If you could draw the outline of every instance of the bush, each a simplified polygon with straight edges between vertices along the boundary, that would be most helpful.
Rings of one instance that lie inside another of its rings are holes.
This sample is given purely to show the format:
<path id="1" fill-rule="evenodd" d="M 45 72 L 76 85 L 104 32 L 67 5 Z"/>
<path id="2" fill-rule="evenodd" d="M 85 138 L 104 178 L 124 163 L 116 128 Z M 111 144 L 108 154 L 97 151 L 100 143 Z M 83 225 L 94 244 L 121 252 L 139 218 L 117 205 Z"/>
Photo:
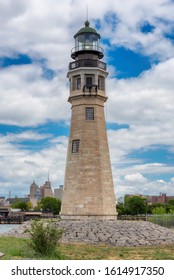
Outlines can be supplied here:
<path id="1" fill-rule="evenodd" d="M 34 251 L 40 255 L 44 256 L 48 256 L 56 254 L 56 257 L 58 253 L 60 257 L 60 252 L 57 251 L 57 248 L 58 242 L 62 234 L 62 230 L 58 230 L 51 222 L 36 221 L 36 220 L 31 222 L 31 227 L 28 231 L 28 232 L 30 236 L 31 240 L 30 244 Z"/>
<path id="2" fill-rule="evenodd" d="M 160 215 L 165 214 L 166 214 L 166 211 L 164 207 L 160 206 L 161 207 L 157 207 L 152 210 L 152 214 Z"/>

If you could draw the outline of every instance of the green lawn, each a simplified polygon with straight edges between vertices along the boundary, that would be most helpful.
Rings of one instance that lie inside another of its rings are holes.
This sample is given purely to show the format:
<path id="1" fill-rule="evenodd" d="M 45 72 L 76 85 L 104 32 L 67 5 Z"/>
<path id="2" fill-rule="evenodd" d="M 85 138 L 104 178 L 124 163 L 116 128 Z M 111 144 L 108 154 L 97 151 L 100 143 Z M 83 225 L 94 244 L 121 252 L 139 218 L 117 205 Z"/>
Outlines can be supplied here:
<path id="1" fill-rule="evenodd" d="M 59 244 L 58 249 L 61 253 L 62 259 L 73 260 L 119 260 L 133 259 L 150 260 L 168 260 L 166 259 L 174 260 L 174 245 L 169 245 L 141 247 L 118 247 L 103 245 L 98 245 L 72 244 Z M 27 239 L 7 237 L 0 237 L 0 252 L 6 253 L 2 259 L 6 260 L 23 259 L 44 259 L 34 254 L 34 253 L 28 243 L 30 241 Z M 48 259 L 56 259 L 56 256 L 52 256 Z"/>

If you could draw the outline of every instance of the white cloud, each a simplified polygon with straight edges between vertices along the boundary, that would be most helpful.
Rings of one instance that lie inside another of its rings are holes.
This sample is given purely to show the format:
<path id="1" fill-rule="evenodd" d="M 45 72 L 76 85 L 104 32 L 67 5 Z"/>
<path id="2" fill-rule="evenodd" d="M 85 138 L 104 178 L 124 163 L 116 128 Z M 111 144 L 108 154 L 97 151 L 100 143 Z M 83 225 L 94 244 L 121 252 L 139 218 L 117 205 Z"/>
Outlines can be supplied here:
<path id="1" fill-rule="evenodd" d="M 0 54 L 5 55 L 9 55 L 17 53 L 26 53 L 34 57 L 41 57 L 47 60 L 49 67 L 56 69 L 65 69 L 65 62 L 68 63 L 69 59 L 70 50 L 73 46 L 72 38 L 86 18 L 86 6 L 83 0 L 70 1 L 72 0 L 59 1 L 55 0 L 32 0 L 28 1 L 16 0 L 8 0 L 4 3 L 2 0 L 0 4 L 1 16 L 1 22 L 0 43 Z M 101 27 L 100 31 L 103 36 L 109 38 L 112 44 L 121 45 L 134 50 L 140 49 L 143 53 L 151 55 L 154 54 L 163 59 L 173 56 L 174 52 L 174 48 L 168 39 L 165 38 L 165 32 L 170 33 L 173 28 L 173 20 L 174 6 L 172 1 L 164 0 L 150 1 L 150 0 L 139 3 L 139 0 L 126 1 L 126 6 L 119 0 L 109 0 L 105 1 L 97 0 L 88 0 L 89 12 L 89 18 L 93 24 L 97 18 L 100 20 Z M 144 34 L 140 31 L 140 27 L 143 22 L 148 22 L 154 26 L 154 31 L 150 34 Z M 115 20 L 117 25 L 113 28 L 113 23 L 115 26 Z"/>
<path id="2" fill-rule="evenodd" d="M 57 138 L 57 143 L 50 144 L 50 146 L 42 149 L 38 151 L 32 150 L 28 150 L 23 147 L 22 150 L 19 144 L 10 142 L 15 140 L 20 142 L 21 140 L 32 139 L 36 141 L 48 137 L 41 134 L 41 135 L 28 131 L 20 134 L 16 134 L 16 136 L 9 135 L 6 137 L 0 137 L 0 178 L 0 190 L 2 194 L 7 194 L 11 189 L 12 196 L 17 195 L 21 196 L 29 193 L 29 187 L 34 179 L 39 185 L 42 185 L 47 179 L 48 170 L 50 174 L 50 179 L 52 183 L 52 187 L 54 188 L 58 187 L 59 184 L 63 184 L 64 180 L 64 174 L 66 153 L 67 143 L 67 138 L 63 137 Z M 26 137 L 27 134 L 31 136 Z"/>
<path id="3" fill-rule="evenodd" d="M 127 124 L 129 128 L 124 128 L 117 130 L 109 130 L 108 135 L 111 152 L 111 159 L 113 164 L 120 165 L 127 164 L 131 165 L 132 170 L 140 170 L 142 167 L 149 170 L 148 172 L 155 172 L 156 165 L 155 161 L 152 165 L 141 165 L 142 161 L 129 158 L 129 153 L 134 153 L 141 149 L 149 151 L 161 146 L 164 146 L 169 149 L 170 153 L 173 153 L 174 147 L 174 129 L 173 131 L 174 123 L 174 96 L 173 94 L 174 82 L 172 74 L 174 70 L 174 59 L 170 59 L 154 67 L 150 70 L 145 72 L 139 77 L 131 79 L 126 79 L 118 80 L 113 78 L 109 79 L 107 92 L 109 97 L 107 107 L 107 121 L 122 124 Z M 162 165 L 159 170 L 164 173 L 166 171 L 173 172 L 173 167 L 170 166 Z"/>
<path id="4" fill-rule="evenodd" d="M 19 65 L 1 70 L 0 81 L 0 96 L 2 103 L 0 118 L 1 123 L 21 125 L 33 125 L 45 122 L 46 119 L 58 120 L 63 118 L 67 121 L 69 114 L 68 106 L 66 101 L 68 94 L 66 75 L 68 64 L 70 60 L 70 51 L 74 44 L 73 40 L 73 36 L 82 25 L 85 18 L 85 10 L 84 1 L 77 0 L 73 1 L 67 0 L 59 3 L 55 0 L 50 1 L 48 0 L 29 1 L 25 2 L 20 0 L 15 0 L 15 8 L 12 0 L 8 0 L 6 3 L 0 2 L 3 19 L 3 27 L 0 32 L 0 51 L 1 55 L 11 56 L 20 53 L 25 53 L 34 59 L 39 60 L 44 59 L 47 67 L 51 67 L 56 74 L 53 80 L 50 81 L 43 79 L 42 64 L 35 64 L 24 66 Z M 127 8 L 118 1 L 98 1 L 89 1 L 89 10 L 90 18 L 96 19 L 99 18 L 101 23 L 101 33 L 103 37 L 109 36 L 110 40 L 117 40 L 112 43 L 136 49 L 137 45 L 143 45 L 144 52 L 154 53 L 158 47 L 157 54 L 162 56 L 166 55 L 167 57 L 173 55 L 173 46 L 163 35 L 167 20 L 167 25 L 168 33 L 174 24 L 172 14 L 174 7 L 170 1 L 163 0 L 142 2 L 140 6 L 138 1 L 127 1 Z M 161 112 L 157 118 L 159 122 L 172 117 L 173 113 L 172 106 L 173 102 L 173 79 L 172 74 L 174 66 L 174 60 L 172 59 L 157 66 L 137 79 L 118 81 L 114 79 L 110 79 L 108 86 L 108 94 L 110 98 L 108 104 L 108 121 L 126 122 L 129 120 L 133 122 L 141 121 L 149 124 L 156 112 Z M 144 34 L 139 32 L 139 25 L 144 20 L 148 21 L 157 26 L 153 34 Z M 112 16 L 114 12 L 119 19 L 115 29 L 111 28 Z M 117 108 L 117 115 L 115 115 L 115 108 Z M 65 108 L 64 115 L 61 109 Z M 126 39 L 125 44 L 121 39 Z M 123 26 L 127 33 L 123 32 Z M 155 50 L 149 51 L 150 47 Z M 56 103 L 58 107 L 56 110 Z"/>
<path id="5" fill-rule="evenodd" d="M 128 181 L 123 179 L 119 181 L 115 188 L 116 190 L 117 197 L 122 197 L 126 194 L 135 194 L 154 195 L 159 195 L 159 193 L 165 193 L 169 196 L 171 196 L 173 195 L 174 187 L 174 183 L 172 180 L 168 181 L 160 180 L 145 180 L 136 184 L 135 182 L 130 182 L 130 185 Z"/>
<path id="6" fill-rule="evenodd" d="M 156 126 L 158 123 L 162 124 L 169 120 L 173 125 L 173 111 L 174 99 L 173 92 L 174 82 L 172 74 L 174 70 L 174 59 L 170 59 L 153 67 L 153 68 L 145 72 L 140 76 L 136 78 L 118 80 L 113 78 L 108 80 L 108 84 L 107 91 L 109 97 L 108 106 L 108 121 L 112 121 L 120 123 L 127 123 L 134 124 L 141 123 L 147 125 L 151 124 Z"/>
<path id="7" fill-rule="evenodd" d="M 65 76 L 59 73 L 51 80 L 44 79 L 42 76 L 42 69 L 37 65 L 32 64 L 32 65 L 15 66 L 1 69 L 0 72 L 0 80 L 1 88 L 0 93 L 1 105 L 0 118 L 0 122 L 6 124 L 11 124 L 23 126 L 27 126 L 40 124 L 45 122 L 48 120 L 68 120 L 70 112 L 68 104 L 67 105 L 68 90 Z"/>
<path id="8" fill-rule="evenodd" d="M 144 177 L 143 176 L 143 175 L 139 173 L 134 173 L 136 174 L 127 174 L 124 179 L 126 182 L 134 183 L 137 184 L 146 182 L 148 180 Z"/>
<path id="9" fill-rule="evenodd" d="M 121 1 L 114 1 L 110 0 L 112 1 L 107 1 L 108 6 L 107 7 L 108 15 L 107 19 L 101 16 L 101 33 L 110 40 L 112 45 L 123 46 L 132 50 L 136 51 L 138 50 L 147 55 L 154 55 L 160 59 L 164 59 L 172 57 L 174 54 L 174 48 L 170 41 L 165 37 L 166 33 L 171 33 L 173 28 L 173 18 L 174 6 L 172 2 L 167 0 L 147 1 L 141 1 L 141 5 L 138 0 L 130 1 L 126 1 L 126 8 Z M 144 23 L 148 23 L 153 26 L 153 31 L 148 33 L 142 33 L 140 28 Z M 115 20 L 116 25 L 113 29 L 114 20 Z M 112 16 L 115 14 L 116 19 Z"/>
<path id="10" fill-rule="evenodd" d="M 118 193 L 134 192 L 152 190 L 154 193 L 161 190 L 171 193 L 174 187 L 172 178 L 170 182 L 166 182 L 160 176 L 168 172 L 173 177 L 174 167 L 159 162 L 145 163 L 140 160 L 128 158 L 129 154 L 140 149 L 149 149 L 156 145 L 167 145 L 172 153 L 174 150 L 173 140 L 174 136 L 174 97 L 173 93 L 174 83 L 173 75 L 174 69 L 174 47 L 170 40 L 166 38 L 165 33 L 170 34 L 174 26 L 173 16 L 174 12 L 173 1 L 166 0 L 142 1 L 136 0 L 126 1 L 125 5 L 121 0 L 88 0 L 89 10 L 89 18 L 92 26 L 98 20 L 100 26 L 99 31 L 103 38 L 110 40 L 111 46 L 103 46 L 106 50 L 120 46 L 151 56 L 152 60 L 157 57 L 161 62 L 137 78 L 117 80 L 114 76 L 115 68 L 111 65 L 112 74 L 108 80 L 107 93 L 109 97 L 107 104 L 107 121 L 122 124 L 128 124 L 128 128 L 108 132 L 113 168 L 114 179 Z M 69 91 L 66 75 L 70 58 L 70 50 L 74 47 L 73 36 L 82 25 L 86 18 L 85 12 L 86 6 L 83 0 L 66 0 L 62 1 L 52 0 L 32 0 L 28 1 L 18 0 L 0 0 L 0 56 L 14 57 L 21 53 L 29 56 L 34 60 L 31 65 L 20 65 L 0 69 L 0 98 L 1 102 L 0 119 L 0 124 L 11 124 L 21 126 L 35 126 L 50 121 L 63 121 L 68 122 L 70 117 L 70 106 L 67 102 Z M 13 187 L 17 190 L 27 192 L 29 186 L 33 179 L 38 180 L 38 184 L 42 184 L 49 169 L 51 182 L 56 186 L 58 182 L 63 183 L 67 138 L 62 136 L 54 139 L 50 136 L 37 133 L 30 130 L 23 133 L 18 133 L 0 137 L 1 150 L 0 173 L 1 180 L 0 187 L 2 193 Z M 38 141 L 47 138 L 50 146 L 39 151 L 31 151 L 21 147 L 21 141 L 32 140 Z M 42 66 L 54 70 L 54 76 L 52 80 L 45 79 Z M 141 32 L 141 27 L 145 23 L 149 23 L 153 28 L 152 32 L 146 34 Z M 146 174 L 160 174 L 158 180 L 147 179 Z M 140 187 L 134 185 L 135 181 L 140 183 Z"/>

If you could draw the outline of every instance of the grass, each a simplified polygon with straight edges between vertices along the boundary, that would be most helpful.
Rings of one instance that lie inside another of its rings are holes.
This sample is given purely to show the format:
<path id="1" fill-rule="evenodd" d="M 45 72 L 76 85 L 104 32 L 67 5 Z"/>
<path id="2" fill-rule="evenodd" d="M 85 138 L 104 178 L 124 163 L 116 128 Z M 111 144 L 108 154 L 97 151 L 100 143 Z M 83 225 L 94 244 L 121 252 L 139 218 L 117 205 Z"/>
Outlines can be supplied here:
<path id="1" fill-rule="evenodd" d="M 61 244 L 57 247 L 61 252 L 62 259 L 71 260 L 126 260 L 130 259 L 141 260 L 168 260 L 166 259 L 174 260 L 174 245 L 168 245 L 140 247 L 118 247 L 103 245 L 97 245 L 75 244 Z M 35 255 L 34 251 L 30 247 L 28 244 L 28 240 L 26 239 L 10 237 L 0 237 L 0 252 L 5 253 L 5 256 L 1 259 L 5 260 L 30 259 L 30 260 L 35 259 L 43 259 L 39 255 Z M 57 259 L 56 255 L 53 255 L 46 259 Z"/>

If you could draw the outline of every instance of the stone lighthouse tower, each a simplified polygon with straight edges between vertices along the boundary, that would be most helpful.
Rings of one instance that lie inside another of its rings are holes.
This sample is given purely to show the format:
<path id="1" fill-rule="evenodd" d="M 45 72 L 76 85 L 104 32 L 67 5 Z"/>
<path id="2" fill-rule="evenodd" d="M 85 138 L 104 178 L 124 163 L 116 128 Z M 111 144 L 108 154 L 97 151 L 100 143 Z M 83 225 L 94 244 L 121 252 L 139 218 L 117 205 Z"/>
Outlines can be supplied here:
<path id="1" fill-rule="evenodd" d="M 108 100 L 105 91 L 105 80 L 108 74 L 105 63 L 100 60 L 103 58 L 103 50 L 100 46 L 100 36 L 95 29 L 91 28 L 87 20 L 85 26 L 78 31 L 75 35 L 75 46 L 72 50 L 71 56 L 74 61 L 69 63 L 69 71 L 67 75 L 70 82 L 70 95 L 68 100 L 72 106 L 71 125 L 68 148 L 63 195 L 61 214 L 61 219 L 87 219 L 91 218 L 108 219 L 116 219 L 116 201 L 114 193 L 113 181 L 110 160 L 104 113 L 104 103 Z"/>

